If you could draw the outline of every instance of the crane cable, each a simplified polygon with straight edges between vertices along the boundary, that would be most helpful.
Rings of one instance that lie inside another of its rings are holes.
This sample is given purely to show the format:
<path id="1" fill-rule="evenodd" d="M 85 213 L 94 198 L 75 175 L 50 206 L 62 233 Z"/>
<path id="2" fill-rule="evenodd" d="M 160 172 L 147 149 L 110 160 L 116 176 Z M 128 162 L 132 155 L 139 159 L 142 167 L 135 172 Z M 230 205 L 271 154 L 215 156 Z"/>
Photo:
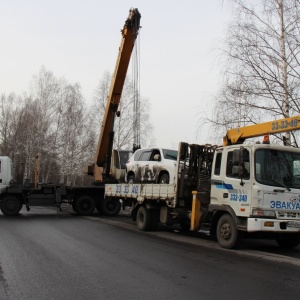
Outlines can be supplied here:
<path id="1" fill-rule="evenodd" d="M 132 63 L 133 85 L 132 84 L 133 92 L 133 152 L 141 147 L 140 142 L 140 126 L 141 128 L 140 119 L 140 76 L 139 78 L 140 70 L 140 37 L 139 39 L 140 34 L 138 34 L 135 45 L 134 44 L 133 54 L 132 59 L 133 57 Z M 140 25 L 136 24 L 134 25 L 138 26 Z"/>

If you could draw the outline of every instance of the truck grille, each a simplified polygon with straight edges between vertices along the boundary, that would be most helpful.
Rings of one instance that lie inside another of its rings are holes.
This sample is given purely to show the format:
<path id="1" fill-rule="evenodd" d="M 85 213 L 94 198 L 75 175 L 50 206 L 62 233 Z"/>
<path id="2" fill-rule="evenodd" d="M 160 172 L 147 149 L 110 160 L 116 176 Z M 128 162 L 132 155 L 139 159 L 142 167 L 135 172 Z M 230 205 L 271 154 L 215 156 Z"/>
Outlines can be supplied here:
<path id="1" fill-rule="evenodd" d="M 279 211 L 277 213 L 277 218 L 280 219 L 300 219 L 300 213 L 289 212 Z"/>

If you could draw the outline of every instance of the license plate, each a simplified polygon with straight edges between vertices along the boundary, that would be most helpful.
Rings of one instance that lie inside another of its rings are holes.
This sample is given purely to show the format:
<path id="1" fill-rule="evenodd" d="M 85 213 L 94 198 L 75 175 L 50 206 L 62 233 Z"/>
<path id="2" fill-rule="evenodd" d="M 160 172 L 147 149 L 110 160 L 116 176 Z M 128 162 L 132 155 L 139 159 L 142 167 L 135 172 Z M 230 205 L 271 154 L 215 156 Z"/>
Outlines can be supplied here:
<path id="1" fill-rule="evenodd" d="M 287 223 L 287 227 L 294 228 L 300 228 L 300 222 L 294 221 L 290 221 L 288 222 Z"/>

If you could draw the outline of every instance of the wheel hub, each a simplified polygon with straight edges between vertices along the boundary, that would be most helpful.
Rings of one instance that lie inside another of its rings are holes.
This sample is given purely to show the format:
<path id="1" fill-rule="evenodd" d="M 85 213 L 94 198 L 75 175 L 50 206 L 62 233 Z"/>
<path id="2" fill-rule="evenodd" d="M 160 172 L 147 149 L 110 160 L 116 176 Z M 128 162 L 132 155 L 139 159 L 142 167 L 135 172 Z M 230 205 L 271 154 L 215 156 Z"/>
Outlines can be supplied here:
<path id="1" fill-rule="evenodd" d="M 114 209 L 116 205 L 112 202 L 108 202 L 110 203 L 107 203 L 107 209 L 109 210 L 113 210 Z"/>
<path id="2" fill-rule="evenodd" d="M 227 224 L 223 224 L 221 228 L 221 234 L 223 238 L 227 240 L 228 239 L 230 238 L 231 234 L 231 229 L 230 224 L 226 223 Z"/>
<path id="3" fill-rule="evenodd" d="M 13 201 L 9 201 L 6 205 L 7 210 L 12 211 L 16 209 L 16 207 L 17 207 L 15 202 Z"/>
<path id="4" fill-rule="evenodd" d="M 89 203 L 85 202 L 82 203 L 82 208 L 84 209 L 88 209 L 89 207 Z"/>

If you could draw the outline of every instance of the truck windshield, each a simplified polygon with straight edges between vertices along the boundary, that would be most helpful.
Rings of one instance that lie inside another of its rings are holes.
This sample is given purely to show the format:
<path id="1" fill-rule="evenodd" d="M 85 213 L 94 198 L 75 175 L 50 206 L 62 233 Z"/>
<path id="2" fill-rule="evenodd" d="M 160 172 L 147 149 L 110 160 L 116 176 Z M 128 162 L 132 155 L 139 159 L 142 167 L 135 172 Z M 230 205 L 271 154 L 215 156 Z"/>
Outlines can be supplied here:
<path id="1" fill-rule="evenodd" d="M 283 151 L 272 149 L 258 149 L 255 153 L 255 177 L 258 182 L 267 185 L 280 187 L 293 188 L 300 188 L 300 153 L 291 152 L 287 151 Z"/>

